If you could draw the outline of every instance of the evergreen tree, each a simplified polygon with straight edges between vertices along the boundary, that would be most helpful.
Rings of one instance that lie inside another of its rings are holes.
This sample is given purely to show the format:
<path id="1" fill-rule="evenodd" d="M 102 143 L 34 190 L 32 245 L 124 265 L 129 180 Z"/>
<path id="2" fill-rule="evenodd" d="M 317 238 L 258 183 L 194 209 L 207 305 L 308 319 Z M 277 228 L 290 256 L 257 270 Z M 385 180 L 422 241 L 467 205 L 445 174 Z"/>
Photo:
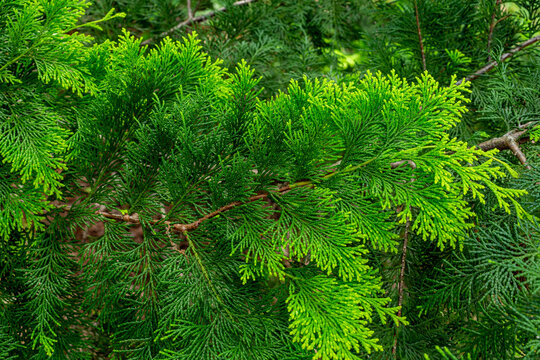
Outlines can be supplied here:
<path id="1" fill-rule="evenodd" d="M 499 64 L 535 41 L 539 12 L 535 1 L 519 1 L 514 9 L 502 8 L 500 1 L 372 1 L 282 1 L 206 2 L 98 2 L 83 16 L 91 4 L 80 0 L 1 0 L 0 15 L 0 356 L 9 359 L 266 359 L 453 358 L 474 359 L 535 358 L 540 353 L 540 290 L 538 146 L 524 141 L 538 141 L 538 58 L 535 53 L 508 64 Z M 496 70 L 475 82 L 471 97 L 470 82 L 457 80 L 490 62 Z M 371 55 L 354 57 L 353 66 L 344 66 L 349 53 L 368 48 Z M 139 36 L 116 31 L 120 23 Z M 179 28 L 171 14 L 186 22 Z M 111 5 L 127 12 L 114 14 Z M 164 35 L 185 36 L 176 41 Z"/>

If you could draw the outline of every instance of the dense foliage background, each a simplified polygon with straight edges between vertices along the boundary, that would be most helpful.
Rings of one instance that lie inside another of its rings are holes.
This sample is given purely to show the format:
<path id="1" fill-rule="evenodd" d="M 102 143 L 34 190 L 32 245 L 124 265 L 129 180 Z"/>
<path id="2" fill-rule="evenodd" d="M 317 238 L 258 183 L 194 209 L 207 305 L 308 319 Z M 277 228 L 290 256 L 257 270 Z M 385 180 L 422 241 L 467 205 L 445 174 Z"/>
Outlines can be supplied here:
<path id="1" fill-rule="evenodd" d="M 210 0 L 83 1 L 75 0 L 0 0 L 0 358 L 16 359 L 537 359 L 540 355 L 540 125 L 540 2 L 536 0 L 395 0 L 246 0 L 237 2 Z"/>

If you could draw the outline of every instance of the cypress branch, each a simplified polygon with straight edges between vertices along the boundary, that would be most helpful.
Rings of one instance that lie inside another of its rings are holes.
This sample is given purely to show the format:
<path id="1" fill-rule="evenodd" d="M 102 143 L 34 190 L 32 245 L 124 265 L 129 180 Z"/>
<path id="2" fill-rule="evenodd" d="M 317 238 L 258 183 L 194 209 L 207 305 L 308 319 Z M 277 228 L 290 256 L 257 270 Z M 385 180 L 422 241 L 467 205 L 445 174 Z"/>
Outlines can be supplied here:
<path id="1" fill-rule="evenodd" d="M 487 64 L 483 67 L 467 77 L 456 82 L 456 85 L 460 85 L 464 82 L 469 82 L 475 79 L 488 72 L 497 66 L 517 53 L 539 41 L 540 41 L 540 35 L 533 37 L 524 42 L 505 53 L 501 56 L 499 61 L 492 61 Z"/>

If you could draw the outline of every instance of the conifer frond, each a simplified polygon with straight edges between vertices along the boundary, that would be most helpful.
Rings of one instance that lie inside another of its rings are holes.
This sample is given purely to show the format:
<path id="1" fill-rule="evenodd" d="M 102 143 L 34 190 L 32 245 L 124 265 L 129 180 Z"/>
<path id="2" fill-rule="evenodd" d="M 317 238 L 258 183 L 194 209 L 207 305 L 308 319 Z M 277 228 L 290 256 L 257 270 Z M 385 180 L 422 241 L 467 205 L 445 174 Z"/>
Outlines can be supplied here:
<path id="1" fill-rule="evenodd" d="M 291 323 L 290 327 L 293 340 L 300 342 L 303 348 L 310 350 L 317 350 L 312 359 L 359 359 L 349 351 L 359 352 L 361 347 L 369 353 L 374 350 L 382 350 L 376 339 L 372 339 L 373 333 L 367 326 L 371 320 L 371 315 L 375 310 L 383 320 L 387 316 L 392 316 L 397 320 L 394 314 L 395 309 L 385 307 L 387 300 L 380 301 L 376 298 L 380 288 L 377 280 L 373 275 L 367 272 L 362 274 L 360 283 L 342 282 L 336 279 L 318 275 L 310 277 L 295 277 L 291 282 L 289 290 L 290 294 L 287 300 Z"/>

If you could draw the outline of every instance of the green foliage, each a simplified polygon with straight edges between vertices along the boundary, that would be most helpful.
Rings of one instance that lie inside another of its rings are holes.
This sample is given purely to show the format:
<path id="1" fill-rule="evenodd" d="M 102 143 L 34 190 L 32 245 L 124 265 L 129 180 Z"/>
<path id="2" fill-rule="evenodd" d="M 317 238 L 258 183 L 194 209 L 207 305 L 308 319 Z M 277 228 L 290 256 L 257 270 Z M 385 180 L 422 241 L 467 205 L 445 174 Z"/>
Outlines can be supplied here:
<path id="1" fill-rule="evenodd" d="M 442 359 L 447 360 L 458 360 L 459 358 L 453 355 L 449 349 L 445 347 L 445 348 L 436 347 L 436 349 L 442 358 Z M 470 354 L 466 354 L 468 355 L 465 357 L 461 357 L 464 359 L 470 360 L 471 358 Z M 430 360 L 430 357 L 427 355 L 425 355 L 425 359 L 428 360 Z"/>
<path id="2" fill-rule="evenodd" d="M 273 0 L 259 1 L 247 5 L 233 6 L 234 0 L 192 0 L 192 8 L 195 16 L 204 16 L 216 9 L 226 7 L 227 11 L 218 13 L 205 23 L 196 23 L 168 34 L 178 39 L 194 30 L 198 33 L 204 50 L 213 58 L 222 58 L 225 67 L 231 70 L 243 59 L 256 71 L 257 77 L 262 76 L 259 88 L 263 88 L 263 96 L 267 98 L 286 87 L 291 78 L 301 80 L 305 74 L 310 78 L 317 77 L 342 67 L 342 46 L 348 48 L 352 38 L 357 39 L 360 26 L 369 21 L 366 15 L 372 8 L 371 3 L 360 0 L 344 1 L 322 0 L 316 2 L 308 0 L 282 1 Z M 145 1 L 110 1 L 98 0 L 87 14 L 88 21 L 102 18 L 112 6 L 128 14 L 124 21 L 116 20 L 105 25 L 105 33 L 91 31 L 99 39 L 111 39 L 120 34 L 121 25 L 152 44 L 158 44 L 163 34 L 188 17 L 187 2 L 175 0 Z"/>
<path id="3" fill-rule="evenodd" d="M 375 1 L 377 9 L 377 19 L 385 24 L 382 28 L 376 28 L 367 32 L 365 40 L 369 49 L 376 49 L 368 59 L 367 65 L 371 68 L 377 68 L 386 73 L 395 68 L 403 77 L 410 77 L 422 71 L 422 60 L 416 17 L 417 8 L 427 70 L 445 84 L 450 80 L 450 75 L 466 76 L 480 68 L 485 64 L 494 45 L 503 42 L 507 48 L 517 43 L 516 35 L 521 29 L 516 24 L 519 20 L 518 14 L 509 17 L 503 7 L 496 5 L 496 1 L 486 0 L 451 0 L 447 1 L 415 0 L 381 1 Z M 491 48 L 486 47 L 490 34 L 490 26 L 494 15 L 497 22 L 492 33 Z"/>
<path id="4" fill-rule="evenodd" d="M 535 352 L 536 337 L 540 329 L 538 320 L 538 283 L 539 277 L 538 222 L 516 227 L 500 226 L 487 228 L 483 226 L 467 241 L 472 243 L 466 247 L 471 250 L 458 254 L 456 258 L 444 262 L 445 271 L 439 270 L 439 274 L 433 281 L 434 290 L 429 291 L 424 307 L 428 311 L 438 311 L 430 308 L 436 303 L 439 309 L 443 307 L 450 311 L 446 316 L 450 322 L 458 321 L 462 328 L 456 333 L 463 339 L 457 343 L 458 347 L 471 354 L 475 359 L 481 356 L 496 357 L 512 357 L 519 347 L 516 338 L 525 343 L 524 349 L 531 357 Z M 452 312 L 466 312 L 474 315 L 465 320 L 452 315 Z M 523 304 L 529 304 L 525 309 Z"/>
<path id="5" fill-rule="evenodd" d="M 509 71 L 508 67 L 504 64 L 497 69 L 491 78 L 485 81 L 485 83 L 478 87 L 473 94 L 475 101 L 480 107 L 478 119 L 483 125 L 491 131 L 495 130 L 507 132 L 517 127 L 531 122 L 535 123 L 540 113 L 540 106 L 537 101 L 540 96 L 540 74 L 538 71 L 538 58 L 535 63 L 531 64 L 536 66 L 524 69 L 518 76 Z"/>
<path id="6" fill-rule="evenodd" d="M 148 48 L 128 30 L 96 45 L 93 35 L 106 19 L 104 35 L 111 36 L 121 17 L 109 10 L 110 3 L 100 2 L 88 12 L 87 23 L 77 24 L 90 3 L 70 0 L 34 1 L 3 1 L 0 10 L 0 217 L 0 355 L 6 358 L 43 359 L 282 359 L 312 360 L 446 357 L 467 353 L 464 358 L 534 358 L 539 350 L 539 299 L 538 156 L 536 144 L 525 148 L 531 170 L 504 161 L 497 150 L 483 151 L 466 143 L 466 131 L 503 132 L 530 121 L 535 130 L 538 92 L 533 64 L 520 74 L 507 67 L 474 89 L 472 115 L 484 128 L 461 122 L 469 102 L 469 84 L 456 85 L 455 73 L 462 75 L 483 62 L 488 53 L 476 45 L 487 35 L 472 30 L 493 15 L 493 6 L 466 7 L 463 1 L 418 2 L 426 44 L 429 72 L 420 71 L 413 2 L 266 2 L 229 8 L 200 26 L 202 42 L 194 32 L 177 41 L 167 37 Z M 187 13 L 178 1 L 160 2 L 114 2 L 120 7 L 139 8 L 125 19 L 137 35 L 155 36 L 171 25 L 160 18 Z M 358 66 L 371 65 L 384 71 L 343 74 L 339 59 L 350 39 L 368 34 L 382 18 L 380 37 L 355 39 L 364 46 L 383 44 L 386 49 Z M 528 11 L 526 25 L 512 19 L 495 36 L 507 39 L 534 26 L 535 10 L 520 3 Z M 388 42 L 387 36 L 407 26 L 413 29 Z M 403 63 L 406 75 L 383 67 Z M 316 76 L 330 69 L 333 80 Z M 372 9 L 370 20 L 357 11 Z M 399 271 L 406 265 L 405 279 L 400 280 Z M 470 28 L 457 26 L 470 19 Z M 198 4 L 207 11 L 211 2 Z"/>

